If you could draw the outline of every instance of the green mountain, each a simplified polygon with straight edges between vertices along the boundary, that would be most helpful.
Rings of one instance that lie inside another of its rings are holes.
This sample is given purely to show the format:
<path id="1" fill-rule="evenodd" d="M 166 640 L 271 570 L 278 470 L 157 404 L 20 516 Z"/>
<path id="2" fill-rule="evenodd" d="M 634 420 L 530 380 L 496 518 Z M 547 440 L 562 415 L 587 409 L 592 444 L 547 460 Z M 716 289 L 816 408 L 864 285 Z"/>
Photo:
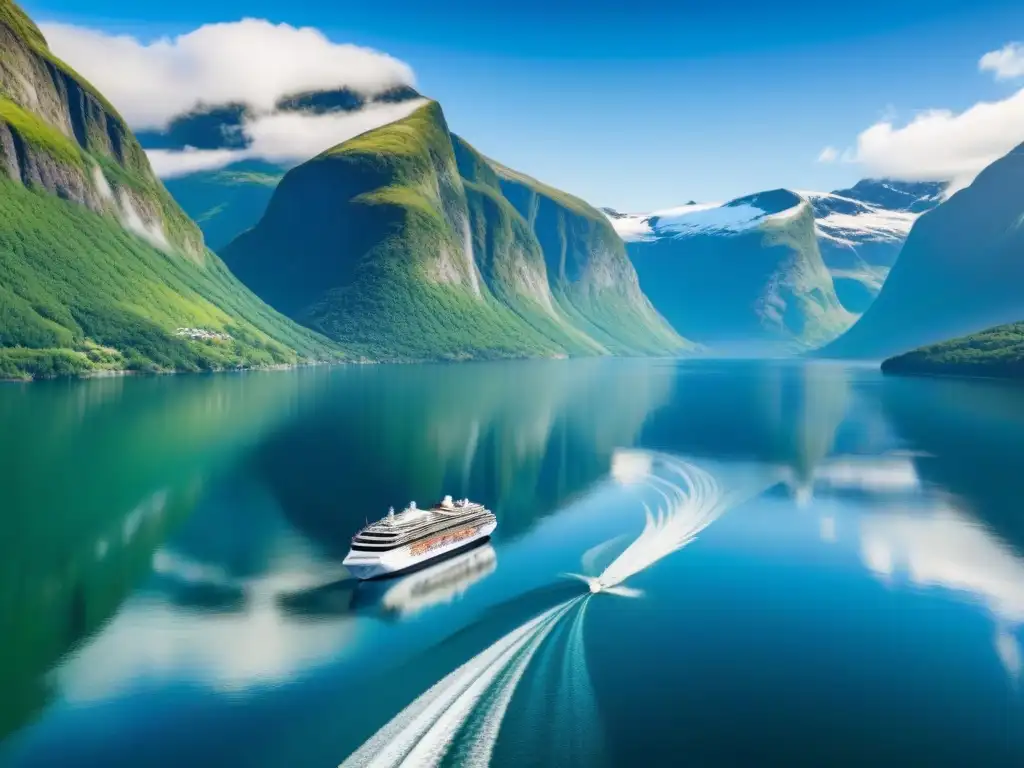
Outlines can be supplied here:
<path id="1" fill-rule="evenodd" d="M 819 252 L 813 208 L 805 198 L 787 190 L 779 189 L 741 198 L 722 205 L 691 204 L 632 223 L 620 214 L 616 223 L 629 239 L 627 250 L 638 273 L 641 286 L 656 308 L 679 333 L 718 352 L 730 354 L 766 354 L 790 352 L 820 345 L 843 331 L 854 320 L 836 298 L 833 282 Z"/>
<path id="2" fill-rule="evenodd" d="M 284 166 L 257 159 L 250 159 L 233 163 L 221 169 L 200 171 L 164 180 L 164 184 L 176 201 L 201 228 L 206 242 L 213 251 L 220 251 L 242 232 L 256 225 L 264 213 L 275 190 L 286 170 Z"/>
<path id="3" fill-rule="evenodd" d="M 115 109 L 89 84 L 50 52 L 43 35 L 21 9 L 9 0 L 0 0 L 0 377 L 42 376 L 90 372 L 98 369 L 195 370 L 288 363 L 339 355 L 335 346 L 279 315 L 246 290 L 204 245 L 202 235 L 152 173 L 146 155 Z"/>
<path id="4" fill-rule="evenodd" d="M 257 294 L 284 313 L 371 358 L 408 360 L 618 354 L 672 354 L 689 346 L 661 318 L 643 295 L 622 244 L 605 217 L 586 203 L 491 162 L 449 131 L 440 107 L 432 101 L 405 118 L 346 141 L 288 172 L 279 184 L 260 223 L 223 249 L 224 260 Z"/>
<path id="5" fill-rule="evenodd" d="M 179 205 L 199 226 L 209 247 L 217 253 L 242 232 L 254 226 L 263 215 L 277 185 L 286 171 L 308 156 L 288 162 L 279 160 L 270 161 L 248 154 L 253 144 L 248 125 L 268 114 L 240 101 L 217 104 L 201 104 L 173 118 L 164 129 L 139 131 L 137 138 L 144 149 L 179 151 L 187 149 L 235 151 L 237 159 L 221 168 L 188 172 L 165 178 L 163 183 Z M 294 113 L 306 116 L 320 116 L 330 114 L 355 114 L 368 107 L 422 101 L 421 95 L 410 86 L 396 86 L 368 96 L 344 87 L 283 95 L 275 104 L 273 114 Z"/>
<path id="6" fill-rule="evenodd" d="M 923 374 L 991 377 L 1024 379 L 1024 323 L 1015 323 L 996 327 L 978 333 L 928 346 L 884 360 L 882 370 L 887 373 Z"/>
<path id="7" fill-rule="evenodd" d="M 983 170 L 972 184 L 917 220 L 877 299 L 850 330 L 818 353 L 828 357 L 880 359 L 952 338 L 964 337 L 995 326 L 1017 322 L 1024 316 L 1024 144 Z"/>

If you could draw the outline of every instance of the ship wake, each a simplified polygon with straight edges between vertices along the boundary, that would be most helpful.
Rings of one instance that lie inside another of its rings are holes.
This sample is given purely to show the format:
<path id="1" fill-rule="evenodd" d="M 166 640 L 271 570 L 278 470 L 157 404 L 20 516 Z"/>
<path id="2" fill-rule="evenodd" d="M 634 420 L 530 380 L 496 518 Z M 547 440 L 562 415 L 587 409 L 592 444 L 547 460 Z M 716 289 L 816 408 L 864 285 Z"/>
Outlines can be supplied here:
<path id="1" fill-rule="evenodd" d="M 645 498 L 643 530 L 597 574 L 564 574 L 585 582 L 588 592 L 563 602 L 512 630 L 427 690 L 391 720 L 341 764 L 341 768 L 395 768 L 399 766 L 439 766 L 451 753 L 458 756 L 458 764 L 477 768 L 489 765 L 512 698 L 541 647 L 559 645 L 553 632 L 564 629 L 561 664 L 540 664 L 560 678 L 557 683 L 558 716 L 576 721 L 597 719 L 597 709 L 584 649 L 584 619 L 589 603 L 597 593 L 636 598 L 643 593 L 623 583 L 691 543 L 729 508 L 763 491 L 765 483 L 746 482 L 726 488 L 712 473 L 671 455 L 641 451 L 627 451 L 618 456 L 612 472 L 617 479 L 636 488 L 640 498 Z M 620 536 L 587 551 L 582 562 L 585 571 L 603 554 L 622 542 Z M 572 722 L 566 732 L 577 742 L 591 729 L 586 722 Z M 594 754 L 593 745 L 575 743 L 569 751 L 579 757 Z M 629 470 L 616 474 L 615 466 Z"/>

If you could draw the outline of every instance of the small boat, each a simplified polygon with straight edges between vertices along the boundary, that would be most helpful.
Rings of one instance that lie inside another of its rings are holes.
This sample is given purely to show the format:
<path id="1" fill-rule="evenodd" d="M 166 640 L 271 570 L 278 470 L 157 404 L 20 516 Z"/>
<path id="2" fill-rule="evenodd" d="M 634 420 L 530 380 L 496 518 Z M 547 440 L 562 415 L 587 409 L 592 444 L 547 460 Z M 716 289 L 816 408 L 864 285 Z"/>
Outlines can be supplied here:
<path id="1" fill-rule="evenodd" d="M 352 575 L 363 580 L 405 572 L 455 552 L 460 551 L 488 538 L 496 528 L 496 519 L 493 513 L 481 504 L 465 499 L 453 501 L 451 496 L 445 496 L 443 500 L 431 508 L 419 508 L 414 501 L 398 514 L 391 508 L 386 517 L 363 528 L 353 537 L 351 547 L 343 563 Z"/>

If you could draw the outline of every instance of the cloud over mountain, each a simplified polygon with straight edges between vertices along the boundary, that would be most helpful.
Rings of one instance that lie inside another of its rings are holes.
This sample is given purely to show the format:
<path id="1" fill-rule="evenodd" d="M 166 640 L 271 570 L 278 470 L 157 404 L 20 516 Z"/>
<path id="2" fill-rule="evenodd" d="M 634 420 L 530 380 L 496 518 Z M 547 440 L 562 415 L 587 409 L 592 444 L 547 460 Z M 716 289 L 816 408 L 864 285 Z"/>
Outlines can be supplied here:
<path id="1" fill-rule="evenodd" d="M 293 93 L 346 87 L 368 96 L 402 85 L 414 85 L 413 71 L 406 63 L 373 49 L 331 41 L 319 30 L 272 23 L 265 20 L 247 19 L 236 22 L 204 25 L 178 37 L 163 37 L 147 43 L 126 35 L 110 35 L 101 31 L 65 24 L 46 23 L 39 25 L 55 53 L 76 68 L 111 100 L 133 129 L 164 127 L 173 117 L 203 103 L 245 102 L 258 110 L 270 110 L 281 96 Z"/>
<path id="2" fill-rule="evenodd" d="M 66 24 L 40 25 L 54 51 L 102 90 L 142 138 L 156 173 L 164 178 L 221 167 L 240 160 L 256 158 L 285 163 L 302 161 L 358 134 L 405 117 L 424 102 L 412 88 L 416 80 L 410 65 L 377 50 L 333 41 L 314 28 L 298 28 L 257 19 L 246 19 L 236 22 L 205 25 L 185 34 L 148 41 Z M 145 137 L 171 133 L 182 118 L 205 121 L 206 135 L 224 133 L 224 143 L 186 143 L 175 146 L 147 144 Z M 326 106 L 320 94 L 329 94 Z"/>
<path id="3" fill-rule="evenodd" d="M 424 99 L 415 98 L 397 103 L 371 103 L 356 111 L 323 114 L 319 115 L 289 112 L 271 112 L 245 121 L 242 127 L 248 146 L 234 149 L 198 149 L 191 147 L 180 149 L 148 149 L 147 153 L 156 174 L 162 178 L 171 178 L 200 171 L 220 168 L 238 161 L 255 158 L 286 164 L 308 159 L 331 147 L 367 131 L 403 118 L 425 103 Z"/>
<path id="4" fill-rule="evenodd" d="M 951 182 L 950 193 L 969 184 L 980 171 L 1024 141 L 1024 88 L 1003 99 L 976 103 L 960 112 L 939 108 L 923 110 L 901 125 L 895 118 L 882 119 L 864 130 L 857 136 L 856 145 L 840 153 L 832 147 L 826 147 L 818 158 L 822 162 L 849 162 L 862 165 L 867 174 L 905 180 L 942 180 Z M 993 71 L 999 80 L 1024 75 L 1024 47 L 1012 43 L 999 50 L 986 53 L 978 62 L 982 71 Z"/>

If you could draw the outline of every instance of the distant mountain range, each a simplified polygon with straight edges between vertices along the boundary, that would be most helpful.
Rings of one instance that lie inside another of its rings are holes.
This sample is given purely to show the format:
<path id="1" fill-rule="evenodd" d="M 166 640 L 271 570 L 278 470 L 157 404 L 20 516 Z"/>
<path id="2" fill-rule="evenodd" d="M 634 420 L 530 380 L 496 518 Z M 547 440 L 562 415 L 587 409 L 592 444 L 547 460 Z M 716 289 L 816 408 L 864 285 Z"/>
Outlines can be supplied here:
<path id="1" fill-rule="evenodd" d="M 448 129 L 440 106 L 432 101 L 405 118 L 353 138 L 290 170 L 279 183 L 261 221 L 222 250 L 226 262 L 250 287 L 276 308 L 369 358 L 402 360 L 612 354 L 674 354 L 690 346 L 667 325 L 643 295 L 622 243 L 604 216 L 582 201 L 486 159 Z"/>
<path id="2" fill-rule="evenodd" d="M 941 203 L 945 184 L 938 182 L 905 182 L 869 179 L 860 181 L 852 188 L 829 193 L 807 192 L 801 193 L 813 204 L 819 247 L 824 261 L 832 275 L 837 295 L 846 309 L 858 314 L 864 312 L 877 296 L 915 221 L 920 215 Z"/>
<path id="3" fill-rule="evenodd" d="M 1024 144 L 983 170 L 972 184 L 917 220 L 876 301 L 850 330 L 818 353 L 829 357 L 879 359 L 952 338 L 963 337 L 991 327 L 1024 319 Z"/>
<path id="4" fill-rule="evenodd" d="M 938 182 L 905 182 L 887 179 L 865 179 L 848 189 L 831 192 L 791 192 L 812 205 L 818 251 L 832 278 L 835 293 L 845 309 L 854 314 L 861 314 L 876 297 L 917 216 L 941 203 L 945 183 Z M 631 255 L 649 250 L 649 246 L 634 246 L 629 243 L 660 241 L 668 234 L 675 239 L 691 233 L 712 234 L 704 220 L 721 214 L 701 213 L 732 207 L 737 200 L 723 205 L 691 202 L 686 205 L 650 214 L 623 214 L 610 209 L 604 209 L 625 241 Z M 695 227 L 667 233 L 663 221 L 700 212 L 700 217 L 688 219 Z M 714 232 L 731 238 L 737 226 L 730 226 L 728 213 Z M 730 243 L 727 250 L 735 252 L 734 243 Z M 742 229 L 747 222 L 739 221 L 737 225 Z"/>
<path id="5" fill-rule="evenodd" d="M 823 262 L 816 237 L 813 207 L 806 197 L 781 189 L 744 197 L 724 204 L 690 204 L 643 217 L 607 213 L 619 234 L 626 240 L 627 250 L 639 274 L 641 287 L 678 332 L 718 353 L 749 355 L 790 353 L 820 345 L 842 332 L 854 319 L 837 298 L 830 273 Z"/>
<path id="6" fill-rule="evenodd" d="M 204 245 L 202 234 L 154 175 L 146 155 L 118 113 L 100 93 L 51 52 L 43 35 L 23 11 L 9 0 L 0 0 L 0 275 L 0 377 L 49 376 L 111 370 L 203 370 L 267 365 L 340 358 L 339 347 L 276 313 L 247 290 Z"/>

